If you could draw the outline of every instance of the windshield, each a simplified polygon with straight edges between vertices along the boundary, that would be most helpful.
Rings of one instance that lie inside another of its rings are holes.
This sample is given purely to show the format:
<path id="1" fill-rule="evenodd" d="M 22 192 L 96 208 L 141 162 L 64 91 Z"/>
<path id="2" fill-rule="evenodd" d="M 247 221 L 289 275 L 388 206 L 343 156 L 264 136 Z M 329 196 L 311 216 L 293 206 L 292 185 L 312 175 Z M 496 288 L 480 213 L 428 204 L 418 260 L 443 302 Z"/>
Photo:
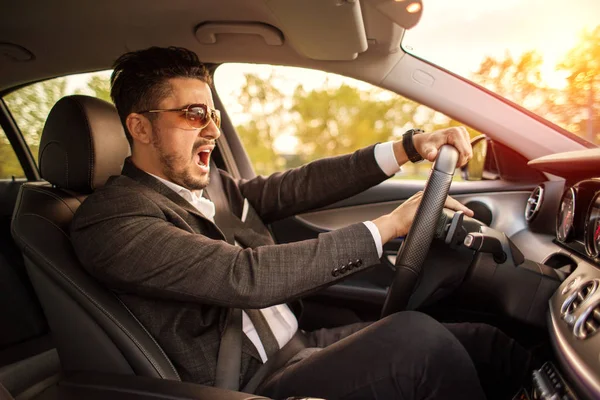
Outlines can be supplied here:
<path id="1" fill-rule="evenodd" d="M 406 32 L 403 41 L 404 50 L 481 85 L 571 132 L 591 143 L 600 144 L 600 20 L 600 0 L 513 0 L 493 1 L 471 0 L 425 0 L 422 19 L 416 27 Z"/>

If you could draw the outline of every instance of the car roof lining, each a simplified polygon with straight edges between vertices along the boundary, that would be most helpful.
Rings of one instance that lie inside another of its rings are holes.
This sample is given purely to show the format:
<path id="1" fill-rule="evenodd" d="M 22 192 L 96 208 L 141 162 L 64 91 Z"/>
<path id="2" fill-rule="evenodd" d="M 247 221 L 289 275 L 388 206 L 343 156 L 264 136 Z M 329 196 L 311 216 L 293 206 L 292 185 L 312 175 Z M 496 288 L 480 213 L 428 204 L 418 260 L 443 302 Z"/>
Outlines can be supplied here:
<path id="1" fill-rule="evenodd" d="M 379 11 L 367 0 L 361 2 L 361 23 L 352 24 L 348 19 L 332 20 L 331 8 L 332 0 L 313 0 L 309 2 L 315 17 L 305 26 L 288 27 L 269 6 L 270 0 L 257 1 L 237 0 L 180 0 L 171 2 L 158 0 L 107 0 L 100 2 L 81 2 L 74 0 L 56 0 L 51 2 L 42 2 L 33 7 L 27 3 L 13 2 L 0 13 L 0 35 L 4 48 L 0 48 L 0 91 L 16 86 L 48 78 L 110 68 L 115 59 L 125 52 L 155 46 L 182 46 L 195 51 L 203 62 L 210 63 L 238 62 L 301 66 L 343 74 L 377 84 L 381 82 L 403 53 L 400 44 L 404 30 Z M 269 44 L 258 34 L 219 34 L 215 44 L 201 44 L 195 34 L 198 26 L 205 23 L 232 24 L 260 24 L 281 32 L 284 42 L 280 45 Z M 328 49 L 346 46 L 350 49 L 356 49 L 356 39 L 365 36 L 368 44 L 366 51 L 357 53 L 355 60 L 347 59 L 351 50 L 330 56 L 336 60 L 315 59 L 331 53 Z M 311 40 L 313 48 L 307 50 L 305 43 L 299 44 L 297 40 L 315 29 L 314 24 L 320 27 L 319 36 L 323 36 L 323 40 Z M 25 62 L 22 52 L 32 52 L 32 59 Z M 317 16 L 322 14 L 324 19 L 319 21 Z M 340 35 L 340 29 L 344 30 L 345 35 Z"/>

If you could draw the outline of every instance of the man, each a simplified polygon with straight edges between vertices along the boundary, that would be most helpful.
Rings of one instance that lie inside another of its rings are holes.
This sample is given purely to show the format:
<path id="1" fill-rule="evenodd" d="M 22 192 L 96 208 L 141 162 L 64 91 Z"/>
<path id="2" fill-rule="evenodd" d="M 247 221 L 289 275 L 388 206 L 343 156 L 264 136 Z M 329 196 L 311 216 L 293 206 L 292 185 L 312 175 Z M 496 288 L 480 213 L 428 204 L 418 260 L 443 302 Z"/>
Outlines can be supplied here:
<path id="1" fill-rule="evenodd" d="M 221 337 L 235 309 L 243 309 L 243 349 L 240 382 L 242 388 L 262 364 L 279 353 L 297 335 L 302 335 L 294 316 L 285 304 L 380 262 L 383 243 L 407 233 L 422 195 L 416 194 L 389 215 L 320 235 L 318 239 L 276 246 L 264 224 L 349 197 L 385 180 L 408 161 L 407 150 L 433 161 L 440 146 L 449 142 L 460 151 L 459 164 L 464 165 L 472 156 L 468 135 L 464 127 L 414 135 L 411 149 L 404 149 L 401 141 L 375 145 L 350 155 L 321 160 L 294 170 L 241 182 L 211 166 L 210 159 L 219 135 L 220 113 L 214 109 L 209 74 L 194 53 L 180 48 L 152 48 L 123 55 L 115 62 L 111 93 L 133 151 L 120 176 L 114 177 L 81 205 L 72 223 L 72 241 L 78 256 L 90 273 L 113 290 L 156 339 L 172 361 L 184 380 L 214 385 Z M 483 394 L 470 356 L 453 333 L 422 313 L 398 313 L 364 328 L 366 324 L 319 332 L 305 337 L 309 346 L 323 349 L 316 352 L 301 351 L 263 381 L 257 392 L 278 398 L 301 394 L 331 398 L 483 398 Z M 472 211 L 448 197 L 446 207 L 472 215 Z"/>

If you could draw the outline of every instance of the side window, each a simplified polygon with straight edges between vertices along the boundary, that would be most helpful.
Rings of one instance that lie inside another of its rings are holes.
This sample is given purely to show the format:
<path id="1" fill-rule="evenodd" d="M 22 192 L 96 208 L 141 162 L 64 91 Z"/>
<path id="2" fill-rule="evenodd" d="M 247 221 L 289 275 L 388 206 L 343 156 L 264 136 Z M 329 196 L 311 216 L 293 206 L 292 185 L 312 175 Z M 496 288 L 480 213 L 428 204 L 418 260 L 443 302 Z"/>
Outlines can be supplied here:
<path id="1" fill-rule="evenodd" d="M 75 94 L 86 94 L 110 101 L 110 87 L 109 83 L 110 71 L 74 75 L 52 79 L 32 84 L 13 91 L 3 98 L 7 106 L 33 155 L 36 163 L 38 159 L 39 144 L 44 124 L 50 111 L 56 102 L 65 96 Z"/>
<path id="2" fill-rule="evenodd" d="M 0 180 L 3 180 L 17 178 L 24 178 L 25 174 L 17 157 L 9 141 L 1 127 L 0 128 Z"/>
<path id="3" fill-rule="evenodd" d="M 360 81 L 325 72 L 292 67 L 249 64 L 226 64 L 219 67 L 215 74 L 215 87 L 224 103 L 257 173 L 264 175 L 294 167 L 324 157 L 345 154 L 371 144 L 397 139 L 408 129 L 415 127 L 430 131 L 461 124 L 436 111 L 391 92 Z M 403 179 L 427 179 L 431 164 L 424 162 L 417 164 L 406 164 L 397 177 Z M 479 136 L 479 132 L 469 129 L 471 137 Z M 460 179 L 460 174 L 455 174 L 456 179 Z"/>

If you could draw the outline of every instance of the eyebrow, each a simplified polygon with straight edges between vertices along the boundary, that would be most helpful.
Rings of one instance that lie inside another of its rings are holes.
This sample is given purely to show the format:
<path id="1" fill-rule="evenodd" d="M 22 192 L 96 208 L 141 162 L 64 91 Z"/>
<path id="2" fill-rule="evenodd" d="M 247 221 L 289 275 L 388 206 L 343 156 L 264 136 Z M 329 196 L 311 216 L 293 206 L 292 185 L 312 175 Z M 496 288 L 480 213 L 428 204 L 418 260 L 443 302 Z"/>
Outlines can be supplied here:
<path id="1" fill-rule="evenodd" d="M 190 106 L 190 105 L 194 105 L 198 104 L 205 105 L 212 109 L 214 109 L 215 108 L 211 106 L 207 103 L 201 103 L 195 102 L 193 103 L 188 103 L 182 106 L 179 107 L 182 109 L 184 109 Z"/>

